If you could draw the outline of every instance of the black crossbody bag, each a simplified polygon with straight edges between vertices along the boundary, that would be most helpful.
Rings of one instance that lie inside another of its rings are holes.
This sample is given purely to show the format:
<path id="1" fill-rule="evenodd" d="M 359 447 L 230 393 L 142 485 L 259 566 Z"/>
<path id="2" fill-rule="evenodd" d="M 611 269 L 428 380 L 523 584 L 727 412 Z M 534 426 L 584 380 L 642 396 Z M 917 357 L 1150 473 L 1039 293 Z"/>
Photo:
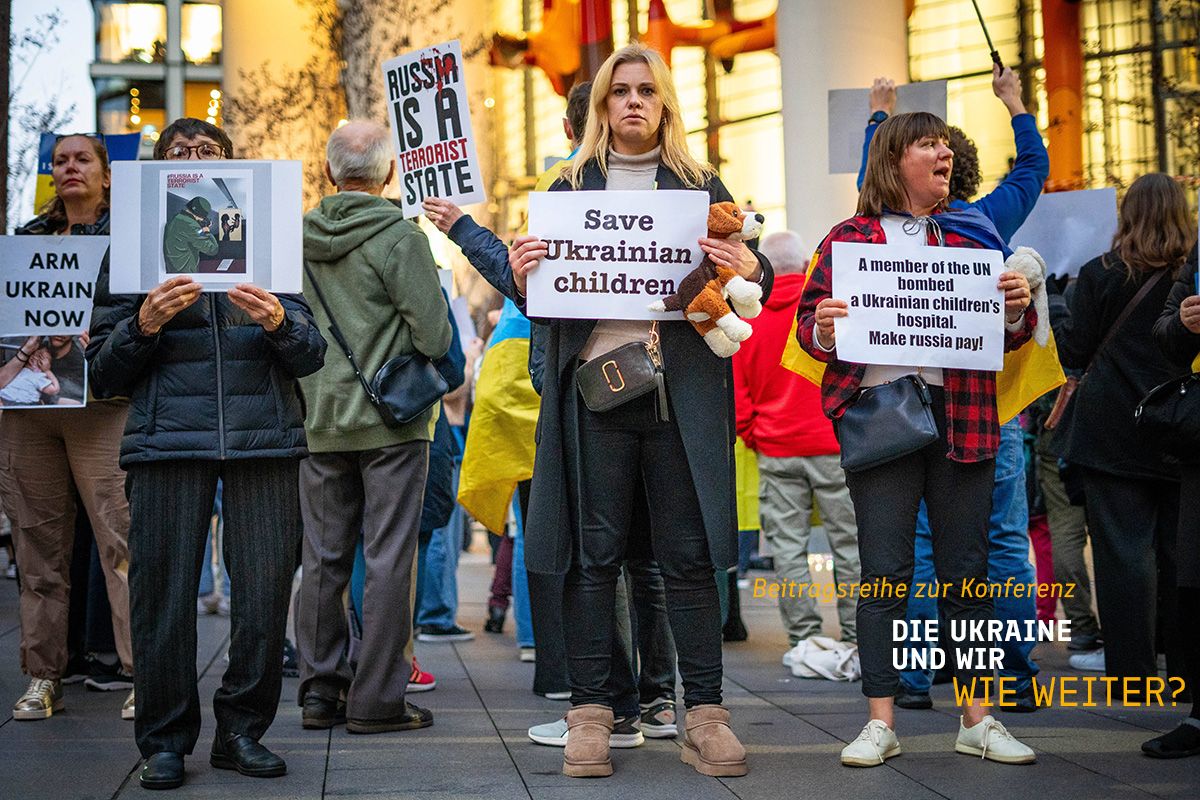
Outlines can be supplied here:
<path id="1" fill-rule="evenodd" d="M 329 319 L 331 334 L 349 360 L 371 403 L 376 408 L 387 428 L 398 428 L 418 418 L 449 391 L 448 384 L 429 358 L 418 352 L 393 358 L 384 363 L 369 384 L 361 371 L 353 353 L 338 326 L 330 308 L 306 260 L 304 261 L 305 270 Z"/>
<path id="2" fill-rule="evenodd" d="M 915 452 L 937 440 L 939 436 L 932 408 L 932 395 L 929 386 L 920 375 L 907 375 L 897 380 L 863 389 L 857 400 L 838 417 L 836 429 L 841 455 L 842 469 L 849 471 L 866 470 Z"/>
<path id="3" fill-rule="evenodd" d="M 658 322 L 652 325 L 650 342 L 630 342 L 594 358 L 579 366 L 576 375 L 576 383 L 587 408 L 594 412 L 604 412 L 657 389 L 657 410 L 660 421 L 670 421 L 658 332 Z"/>

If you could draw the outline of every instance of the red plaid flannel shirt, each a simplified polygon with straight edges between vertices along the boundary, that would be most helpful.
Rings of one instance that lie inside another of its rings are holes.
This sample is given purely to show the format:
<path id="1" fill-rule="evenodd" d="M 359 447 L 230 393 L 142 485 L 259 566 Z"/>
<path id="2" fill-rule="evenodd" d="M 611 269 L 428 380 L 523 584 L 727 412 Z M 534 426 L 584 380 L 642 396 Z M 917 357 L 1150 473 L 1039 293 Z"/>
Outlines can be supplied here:
<path id="1" fill-rule="evenodd" d="M 835 226 L 823 242 L 799 304 L 797 337 L 800 344 L 814 358 L 827 364 L 821 388 L 823 410 L 829 418 L 836 419 L 854 402 L 865 371 L 865 365 L 837 360 L 836 349 L 828 354 L 815 345 L 815 309 L 820 301 L 831 296 L 832 242 L 885 243 L 886 239 L 879 218 L 856 216 Z M 995 457 L 999 446 L 1000 430 L 996 401 L 995 373 L 983 371 L 947 369 L 943 372 L 949 440 L 947 456 L 955 461 L 974 462 Z M 1029 339 L 1037 320 L 1035 309 L 1026 309 L 1024 329 L 1016 333 L 1006 333 L 1005 352 L 1018 348 Z M 982 245 L 946 230 L 945 246 L 982 249 Z M 937 245 L 935 234 L 929 233 L 929 244 Z"/>

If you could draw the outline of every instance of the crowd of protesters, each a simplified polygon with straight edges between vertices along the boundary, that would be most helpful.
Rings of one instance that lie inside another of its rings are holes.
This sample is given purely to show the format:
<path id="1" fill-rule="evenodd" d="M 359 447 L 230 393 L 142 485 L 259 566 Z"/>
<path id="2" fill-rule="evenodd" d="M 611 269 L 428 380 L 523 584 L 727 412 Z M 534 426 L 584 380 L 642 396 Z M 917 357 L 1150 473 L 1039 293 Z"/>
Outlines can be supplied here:
<path id="1" fill-rule="evenodd" d="M 982 597 L 963 590 L 964 582 L 1073 582 L 1071 666 L 1120 678 L 1157 678 L 1161 650 L 1168 676 L 1200 682 L 1200 468 L 1164 456 L 1139 439 L 1132 411 L 1151 388 L 1189 371 L 1200 349 L 1195 232 L 1180 185 L 1166 175 L 1144 175 L 1126 191 L 1111 252 L 1084 265 L 1069 286 L 1048 276 L 1039 256 L 1008 247 L 1038 198 L 1050 163 L 1014 72 L 995 67 L 992 90 L 1010 112 L 1017 154 L 1010 173 L 982 199 L 975 145 L 931 113 L 893 114 L 894 86 L 882 78 L 872 88 L 857 209 L 811 252 L 793 231 L 748 242 L 704 237 L 697 243 L 707 259 L 754 288 L 764 308 L 735 358 L 719 358 L 685 322 L 526 318 L 526 283 L 549 247 L 525 232 L 506 242 L 446 200 L 426 199 L 424 214 L 505 299 L 488 342 L 462 338 L 423 229 L 384 194 L 396 173 L 387 127 L 355 120 L 329 135 L 324 172 L 332 191 L 303 219 L 304 294 L 273 294 L 248 283 L 218 294 L 179 274 L 144 295 L 112 295 L 107 254 L 97 280 L 91 327 L 80 337 L 28 337 L 3 351 L 0 396 L 6 406 L 70 402 L 73 374 L 87 368 L 87 407 L 58 413 L 7 407 L 0 416 L 0 500 L 11 526 L 20 591 L 21 668 L 32 680 L 12 709 L 15 720 L 47 719 L 64 708 L 63 684 L 85 679 L 92 689 L 130 689 L 121 716 L 133 720 L 144 788 L 179 787 L 202 727 L 195 676 L 197 614 L 220 610 L 232 619 L 228 664 L 215 698 L 211 765 L 257 778 L 284 775 L 287 764 L 262 743 L 278 707 L 289 630 L 293 631 L 303 727 L 366 734 L 430 727 L 435 713 L 406 699 L 437 684 L 413 659 L 413 641 L 467 642 L 475 635 L 458 624 L 456 575 L 464 528 L 459 499 L 472 491 L 464 459 L 491 446 L 471 425 L 470 400 L 481 358 L 478 414 L 512 415 L 509 437 L 518 441 L 500 505 L 476 516 L 500 539 L 485 631 L 501 633 L 512 595 L 520 642 L 536 662 L 535 693 L 571 702 L 565 717 L 529 728 L 532 742 L 564 748 L 563 773 L 576 777 L 612 775 L 609 750 L 682 734 L 681 759 L 705 776 L 745 776 L 749 762 L 722 696 L 722 647 L 738 545 L 733 438 L 739 435 L 757 464 L 759 523 L 780 585 L 809 585 L 818 516 L 837 584 L 935 584 L 951 587 L 938 600 L 881 595 L 836 598 L 837 637 L 827 637 L 810 594 L 779 593 L 785 664 L 795 676 L 861 679 L 869 720 L 840 754 L 843 765 L 872 768 L 901 753 L 893 708 L 930 708 L 934 670 L 896 667 L 893 636 L 896 621 L 1028 622 L 1056 615 L 1030 597 Z M 1008 259 L 995 287 L 1003 296 L 1005 352 L 1046 348 L 1053 334 L 1062 366 L 1088 376 L 1052 413 L 1053 393 L 1024 409 L 1001 406 L 1005 373 L 841 361 L 834 322 L 855 313 L 831 288 L 835 242 L 997 249 Z M 570 94 L 563 127 L 573 152 L 538 179 L 539 191 L 704 191 L 713 203 L 733 200 L 713 166 L 693 158 L 671 72 L 655 50 L 629 44 Z M 107 235 L 110 171 L 102 138 L 69 134 L 51 154 L 56 197 L 20 234 Z M 891 436 L 865 411 L 873 394 L 903 385 L 922 395 L 936 426 L 919 447 L 844 467 L 847 437 Z M 644 343 L 661 361 L 664 386 L 602 412 L 589 408 L 576 385 L 583 365 L 629 343 Z M 405 421 L 383 418 L 365 382 L 397 356 L 428 360 L 446 385 L 446 396 Z M 1036 760 L 977 695 L 962 702 L 955 751 L 1015 765 Z M 153 157 L 173 161 L 235 158 L 229 135 L 212 124 L 184 117 L 163 129 Z M 1010 712 L 1036 712 L 1034 639 L 1004 643 L 1000 676 L 1015 680 Z M 1154 757 L 1200 755 L 1200 709 L 1182 725 L 1142 746 Z M 1084 547 L 1091 537 L 1098 615 L 1093 615 Z M 991 676 L 992 668 L 953 669 L 960 682 Z M 682 679 L 683 725 L 676 725 L 676 670 Z M 71 622 L 74 606 L 87 608 L 87 635 Z M 223 593 L 212 583 L 214 549 L 223 567 Z M 805 358 L 815 373 L 783 367 Z"/>

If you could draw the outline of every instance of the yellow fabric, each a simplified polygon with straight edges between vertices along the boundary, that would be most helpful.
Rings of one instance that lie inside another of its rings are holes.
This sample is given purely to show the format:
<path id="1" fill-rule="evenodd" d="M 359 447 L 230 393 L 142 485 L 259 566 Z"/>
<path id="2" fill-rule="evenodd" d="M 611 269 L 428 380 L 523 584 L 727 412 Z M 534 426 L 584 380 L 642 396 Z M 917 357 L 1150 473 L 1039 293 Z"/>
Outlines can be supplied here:
<path id="1" fill-rule="evenodd" d="M 737 436 L 734 449 L 737 501 L 737 521 L 739 530 L 756 530 L 760 528 L 758 495 L 759 477 L 756 454 L 746 446 L 741 438 Z"/>
<path id="2" fill-rule="evenodd" d="M 1199 353 L 1195 360 L 1193 361 L 1191 366 L 1193 373 L 1200 372 L 1200 355 Z"/>
<path id="3" fill-rule="evenodd" d="M 1054 337 L 1052 331 L 1045 349 L 1029 341 L 1018 349 L 1005 354 L 1003 371 L 997 374 L 997 406 L 1000 424 L 1005 423 L 1017 416 L 1022 410 L 1039 397 L 1065 383 L 1066 379 L 1059 361 Z M 798 320 L 793 323 L 780 365 L 821 386 L 825 365 L 804 351 L 797 340 Z M 813 266 L 810 266 L 806 279 L 812 275 Z M 1200 365 L 1200 355 L 1195 363 Z"/>
<path id="4" fill-rule="evenodd" d="M 477 520 L 493 533 L 503 534 L 510 504 L 517 483 L 532 477 L 535 450 L 534 437 L 540 401 L 532 386 L 528 371 L 529 339 L 511 338 L 496 343 L 486 353 L 476 387 L 476 399 L 465 445 L 457 501 Z"/>

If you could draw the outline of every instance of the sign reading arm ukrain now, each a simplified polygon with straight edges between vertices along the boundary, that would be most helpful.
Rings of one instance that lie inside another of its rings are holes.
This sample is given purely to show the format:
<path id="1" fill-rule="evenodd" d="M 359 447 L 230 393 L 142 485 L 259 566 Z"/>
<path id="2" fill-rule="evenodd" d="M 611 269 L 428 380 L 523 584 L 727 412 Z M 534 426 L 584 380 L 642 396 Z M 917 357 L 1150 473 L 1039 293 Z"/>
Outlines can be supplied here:
<path id="1" fill-rule="evenodd" d="M 848 302 L 848 316 L 834 321 L 838 359 L 858 363 L 997 371 L 1003 368 L 1004 338 L 1004 293 L 996 287 L 1004 267 L 1002 253 L 994 250 L 837 242 L 833 246 L 832 297 Z"/>
<path id="2" fill-rule="evenodd" d="M 550 250 L 528 277 L 528 314 L 533 317 L 646 320 L 680 320 L 682 312 L 658 313 L 648 311 L 647 305 L 674 293 L 679 283 L 704 257 L 697 240 L 707 235 L 708 193 L 701 191 L 579 191 L 529 193 L 529 233 L 546 241 Z"/>
<path id="3" fill-rule="evenodd" d="M 94 284 L 110 239 L 106 236 L 2 236 L 0 240 L 0 261 L 4 276 L 4 300 L 0 307 L 0 330 L 5 334 L 77 334 L 89 327 L 93 302 Z"/>
<path id="4" fill-rule="evenodd" d="M 387 97 L 387 106 L 397 164 L 403 213 L 409 217 L 421 214 L 421 204 L 426 196 L 439 197 L 461 205 L 484 201 L 483 180 L 474 144 L 460 43 L 455 40 L 401 55 L 382 64 Z"/>

